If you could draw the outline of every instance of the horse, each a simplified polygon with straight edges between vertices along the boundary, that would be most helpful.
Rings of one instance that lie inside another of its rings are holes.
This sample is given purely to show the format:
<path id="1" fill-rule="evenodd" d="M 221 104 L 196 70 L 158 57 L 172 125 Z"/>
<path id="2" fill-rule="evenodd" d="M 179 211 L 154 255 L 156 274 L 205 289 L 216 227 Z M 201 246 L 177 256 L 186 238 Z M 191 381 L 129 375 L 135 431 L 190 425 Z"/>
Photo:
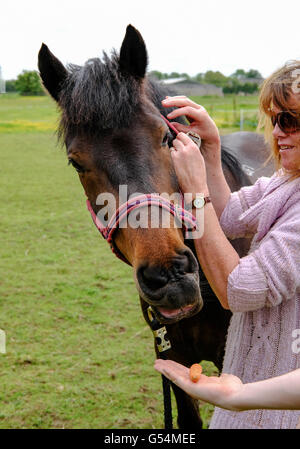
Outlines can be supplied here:
<path id="1" fill-rule="evenodd" d="M 169 147 L 174 136 L 163 119 L 171 110 L 162 107 L 161 101 L 168 92 L 165 87 L 150 79 L 146 74 L 148 59 L 145 43 L 139 31 L 129 24 L 119 53 L 114 49 L 109 57 L 104 51 L 103 57 L 91 59 L 82 66 L 69 64 L 66 68 L 44 43 L 38 54 L 38 65 L 41 79 L 45 88 L 57 103 L 61 112 L 58 134 L 65 147 L 69 162 L 78 173 L 79 179 L 87 196 L 89 207 L 95 221 L 106 207 L 97 200 L 100 193 L 107 192 L 115 198 L 114 208 L 120 208 L 125 199 L 120 196 L 119 187 L 126 185 L 128 198 L 138 192 L 144 195 L 159 192 L 173 193 L 180 190 L 171 159 Z M 111 244 L 117 255 L 132 267 L 141 307 L 146 322 L 151 325 L 148 310 L 150 304 L 155 317 L 166 327 L 171 345 L 167 357 L 187 366 L 202 360 L 212 361 L 221 371 L 227 330 L 232 312 L 221 307 L 197 261 L 193 239 L 187 239 L 183 228 L 175 225 L 176 217 L 162 208 L 160 219 L 168 215 L 171 226 L 145 227 L 119 226 L 115 230 Z M 192 429 L 203 427 L 197 402 L 172 383 L 177 405 L 179 428 Z M 235 155 L 222 148 L 222 165 L 225 176 L 232 192 L 252 183 L 243 170 Z M 249 240 L 239 239 L 232 242 L 241 257 L 249 250 Z M 103 219 L 114 214 L 113 206 L 108 205 Z M 225 144 L 230 148 L 230 138 Z"/>
<path id="2" fill-rule="evenodd" d="M 241 162 L 241 166 L 243 170 L 248 176 L 253 183 L 261 176 L 270 176 L 275 172 L 276 168 L 274 161 L 270 156 L 270 146 L 265 142 L 264 137 L 260 134 L 251 132 L 241 131 L 232 134 L 221 136 L 222 147 L 225 148 Z"/>

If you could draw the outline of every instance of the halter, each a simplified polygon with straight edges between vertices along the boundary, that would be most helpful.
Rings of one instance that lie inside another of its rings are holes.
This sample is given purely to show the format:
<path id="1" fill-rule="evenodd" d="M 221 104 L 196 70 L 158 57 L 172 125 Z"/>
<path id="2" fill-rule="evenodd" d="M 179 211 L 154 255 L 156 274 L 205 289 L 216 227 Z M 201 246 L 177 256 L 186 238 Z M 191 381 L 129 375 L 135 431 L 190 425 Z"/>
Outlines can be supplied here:
<path id="1" fill-rule="evenodd" d="M 123 204 L 117 209 L 106 226 L 100 221 L 92 208 L 90 201 L 87 199 L 86 204 L 95 225 L 106 241 L 110 244 L 112 252 L 120 259 L 130 265 L 130 263 L 119 250 L 113 240 L 113 235 L 118 228 L 121 221 L 128 216 L 130 212 L 138 208 L 151 206 L 155 206 L 167 210 L 172 215 L 179 220 L 186 232 L 195 230 L 197 225 L 196 219 L 189 211 L 185 210 L 183 206 L 184 204 L 182 192 L 181 194 L 182 198 L 182 207 L 178 205 L 175 205 L 161 195 L 155 194 L 145 194 L 134 197 Z M 161 116 L 167 124 L 170 129 L 177 135 L 178 133 L 177 129 L 162 115 Z"/>

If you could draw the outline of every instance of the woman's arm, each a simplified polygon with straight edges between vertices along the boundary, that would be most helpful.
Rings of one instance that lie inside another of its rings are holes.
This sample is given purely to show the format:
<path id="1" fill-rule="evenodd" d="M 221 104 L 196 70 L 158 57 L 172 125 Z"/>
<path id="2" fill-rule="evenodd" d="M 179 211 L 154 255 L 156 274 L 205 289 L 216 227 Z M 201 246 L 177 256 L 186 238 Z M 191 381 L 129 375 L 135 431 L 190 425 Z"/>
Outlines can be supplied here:
<path id="1" fill-rule="evenodd" d="M 215 166 L 205 161 L 206 166 L 207 180 L 207 185 L 210 195 L 218 220 L 219 220 L 225 207 L 228 202 L 230 198 L 231 192 L 226 180 L 223 172 L 222 167 Z"/>
<path id="2" fill-rule="evenodd" d="M 223 308 L 230 309 L 227 296 L 228 286 L 228 278 L 231 272 L 236 268 L 240 261 L 239 255 L 228 240 L 222 230 L 217 216 L 213 206 L 209 203 L 204 206 L 204 231 L 202 238 L 195 239 L 194 243 L 198 259 L 202 269 L 212 289 L 219 300 Z"/>
<path id="3" fill-rule="evenodd" d="M 220 226 L 219 221 L 213 206 L 210 202 L 204 206 L 204 227 L 202 237 L 194 240 L 195 247 L 200 264 L 210 285 L 224 308 L 228 309 L 227 290 L 228 276 L 238 264 L 240 259 L 238 254 L 227 239 Z M 179 133 L 177 137 L 173 142 L 175 150 L 171 152 L 174 166 L 177 174 L 180 186 L 185 193 L 203 193 L 206 197 L 209 193 L 206 181 L 206 171 L 203 157 L 196 146 L 187 135 L 183 133 Z"/>
<path id="4" fill-rule="evenodd" d="M 300 369 L 295 370 L 283 375 L 258 382 L 243 384 L 239 378 L 230 374 L 223 374 L 219 377 L 201 375 L 200 379 L 197 383 L 193 383 L 190 379 L 189 374 L 189 369 L 173 361 L 158 359 L 155 363 L 155 369 L 165 376 L 195 399 L 199 399 L 225 409 L 236 411 L 241 411 L 253 409 L 277 409 L 296 410 L 300 409 Z"/>
<path id="5" fill-rule="evenodd" d="M 172 122 L 179 132 L 184 132 L 193 131 L 197 133 L 201 136 L 201 152 L 205 162 L 206 170 L 207 184 L 212 202 L 218 218 L 220 217 L 230 197 L 231 192 L 223 173 L 221 161 L 221 143 L 218 128 L 205 109 L 185 96 L 167 97 L 162 103 L 165 107 L 174 107 L 178 108 L 168 114 L 168 119 L 172 120 L 180 116 L 184 115 L 190 120 L 190 125 L 183 125 L 176 122 Z M 198 179 L 200 179 L 200 175 L 198 172 Z"/>

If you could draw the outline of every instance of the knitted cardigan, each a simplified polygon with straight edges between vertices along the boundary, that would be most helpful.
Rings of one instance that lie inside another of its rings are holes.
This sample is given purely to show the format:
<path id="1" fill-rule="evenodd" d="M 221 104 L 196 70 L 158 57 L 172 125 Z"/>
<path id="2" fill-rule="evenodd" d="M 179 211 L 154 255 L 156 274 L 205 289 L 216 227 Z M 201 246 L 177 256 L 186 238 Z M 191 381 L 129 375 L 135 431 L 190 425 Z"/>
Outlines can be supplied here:
<path id="1" fill-rule="evenodd" d="M 228 303 L 233 314 L 228 331 L 223 368 L 223 373 L 231 373 L 241 378 L 244 383 L 254 382 L 283 374 L 300 367 L 300 345 L 296 340 L 300 333 L 300 178 L 289 180 L 289 176 L 279 171 L 270 178 L 262 177 L 252 186 L 244 187 L 239 191 L 232 194 L 220 218 L 220 224 L 226 236 L 231 239 L 248 236 L 253 238 L 248 255 L 240 259 L 238 266 L 230 273 L 228 280 Z M 228 411 L 216 407 L 210 425 L 210 429 L 247 429 L 252 428 L 285 429 L 296 428 L 300 415 L 300 411 L 274 410 L 254 410 L 239 412 Z"/>

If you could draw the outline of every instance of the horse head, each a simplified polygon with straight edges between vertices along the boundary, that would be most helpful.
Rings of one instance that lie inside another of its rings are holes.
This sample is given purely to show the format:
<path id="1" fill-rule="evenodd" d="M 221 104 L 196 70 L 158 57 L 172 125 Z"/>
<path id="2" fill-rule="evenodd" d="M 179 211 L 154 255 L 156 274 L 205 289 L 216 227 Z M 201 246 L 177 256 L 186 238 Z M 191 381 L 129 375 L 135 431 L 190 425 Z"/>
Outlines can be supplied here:
<path id="1" fill-rule="evenodd" d="M 179 188 L 171 158 L 168 144 L 172 136 L 159 110 L 161 97 L 159 92 L 146 76 L 147 54 L 145 44 L 139 32 L 129 24 L 119 54 L 114 51 L 109 58 L 105 52 L 102 59 L 90 59 L 84 66 L 70 65 L 66 67 L 51 53 L 47 46 L 43 44 L 39 53 L 39 71 L 45 87 L 58 104 L 61 111 L 59 134 L 66 146 L 67 157 L 77 172 L 93 212 L 101 220 L 109 220 L 116 210 L 131 197 L 141 194 L 163 193 L 172 196 Z M 136 286 L 142 300 L 151 305 L 161 322 L 171 323 L 198 313 L 203 304 L 199 286 L 198 264 L 194 255 L 185 242 L 183 228 L 175 224 L 176 218 L 163 208 L 159 208 L 159 226 L 152 226 L 150 215 L 145 213 L 148 207 L 129 212 L 133 222 L 138 222 L 138 226 L 132 225 L 124 226 L 120 223 L 113 237 L 113 243 L 119 254 L 132 265 Z M 163 226 L 166 219 L 169 226 Z"/>

